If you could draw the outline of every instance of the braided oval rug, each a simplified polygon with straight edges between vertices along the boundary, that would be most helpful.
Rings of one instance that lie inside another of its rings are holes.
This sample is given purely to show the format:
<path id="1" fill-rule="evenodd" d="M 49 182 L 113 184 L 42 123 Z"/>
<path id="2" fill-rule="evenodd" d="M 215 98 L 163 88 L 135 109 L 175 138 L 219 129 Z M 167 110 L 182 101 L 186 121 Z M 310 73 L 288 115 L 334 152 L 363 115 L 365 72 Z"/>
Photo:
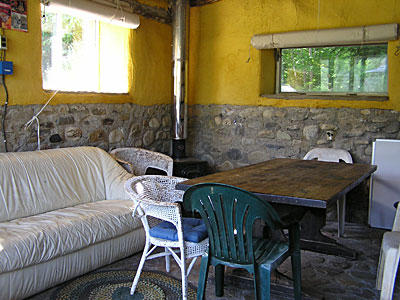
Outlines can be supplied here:
<path id="1" fill-rule="evenodd" d="M 66 283 L 56 290 L 51 298 L 55 300 L 149 300 L 169 300 L 182 299 L 181 281 L 161 273 L 157 272 L 142 271 L 139 283 L 133 296 L 130 295 L 130 290 L 136 271 L 116 270 L 114 271 L 104 271 L 87 274 Z M 188 290 L 188 299 L 192 300 L 196 299 L 196 290 L 189 285 Z"/>

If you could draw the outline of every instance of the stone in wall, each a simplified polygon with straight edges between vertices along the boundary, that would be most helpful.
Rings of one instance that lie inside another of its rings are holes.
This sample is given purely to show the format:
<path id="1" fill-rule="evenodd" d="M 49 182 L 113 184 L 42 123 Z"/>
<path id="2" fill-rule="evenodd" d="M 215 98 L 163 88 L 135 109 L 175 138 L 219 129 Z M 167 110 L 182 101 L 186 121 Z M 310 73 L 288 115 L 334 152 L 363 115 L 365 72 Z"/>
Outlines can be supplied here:
<path id="1" fill-rule="evenodd" d="M 72 141 L 76 141 L 80 139 L 82 136 L 82 130 L 76 127 L 69 127 L 65 129 L 65 136 L 66 140 Z"/>
<path id="2" fill-rule="evenodd" d="M 99 116 L 100 115 L 106 115 L 106 111 L 105 109 L 96 107 L 97 108 L 93 108 L 92 110 L 92 114 L 95 115 Z"/>
<path id="3" fill-rule="evenodd" d="M 252 164 L 268 160 L 270 159 L 267 153 L 268 152 L 262 151 L 255 151 L 248 154 L 248 160 L 249 164 Z"/>
<path id="4" fill-rule="evenodd" d="M 71 115 L 65 117 L 63 116 L 61 116 L 58 121 L 58 125 L 70 125 L 75 123 L 75 120 L 73 116 Z"/>
<path id="5" fill-rule="evenodd" d="M 276 136 L 277 140 L 291 140 L 291 136 L 287 133 L 280 130 L 278 131 Z"/>
<path id="6" fill-rule="evenodd" d="M 170 130 L 171 126 L 171 117 L 168 113 L 168 115 L 163 117 L 161 123 L 163 128 L 165 128 L 169 130 Z"/>
<path id="7" fill-rule="evenodd" d="M 319 126 L 315 125 L 309 125 L 304 127 L 303 132 L 304 137 L 307 141 L 311 141 L 317 139 L 319 134 Z"/>
<path id="8" fill-rule="evenodd" d="M 150 127 L 156 129 L 160 127 L 160 121 L 156 118 L 152 117 L 149 123 L 149 125 Z"/>
<path id="9" fill-rule="evenodd" d="M 154 138 L 154 133 L 152 131 L 148 131 L 144 134 L 143 138 L 143 142 L 144 146 L 149 146 L 154 142 L 155 136 Z"/>
<path id="10" fill-rule="evenodd" d="M 69 106 L 69 113 L 73 114 L 74 115 L 80 114 L 82 113 L 87 114 L 89 113 L 89 109 L 87 105 L 83 104 L 74 104 Z"/>
<path id="11" fill-rule="evenodd" d="M 103 121 L 103 125 L 107 126 L 108 125 L 113 125 L 114 121 L 112 118 L 105 118 Z"/>
<path id="12" fill-rule="evenodd" d="M 128 113 L 121 113 L 120 116 L 119 115 L 121 121 L 125 121 L 129 120 L 130 116 L 130 114 Z"/>
<path id="13" fill-rule="evenodd" d="M 106 137 L 106 133 L 101 129 L 98 129 L 90 133 L 89 138 L 89 143 L 91 144 L 105 141 Z"/>
<path id="14" fill-rule="evenodd" d="M 113 144 L 121 142 L 123 140 L 124 136 L 123 132 L 118 128 L 119 129 L 115 129 L 110 132 L 108 138 L 110 144 Z"/>
<path id="15" fill-rule="evenodd" d="M 230 149 L 227 153 L 227 157 L 231 160 L 240 160 L 242 157 L 241 151 L 239 149 L 233 148 L 235 149 Z"/>
<path id="16" fill-rule="evenodd" d="M 50 136 L 49 140 L 51 144 L 52 143 L 55 144 L 55 143 L 59 143 L 63 141 L 62 137 L 58 134 L 53 134 L 55 135 Z"/>
<path id="17" fill-rule="evenodd" d="M 220 171 L 225 171 L 230 170 L 234 168 L 234 165 L 229 161 L 225 161 L 225 162 L 218 166 L 217 165 L 217 170 Z"/>

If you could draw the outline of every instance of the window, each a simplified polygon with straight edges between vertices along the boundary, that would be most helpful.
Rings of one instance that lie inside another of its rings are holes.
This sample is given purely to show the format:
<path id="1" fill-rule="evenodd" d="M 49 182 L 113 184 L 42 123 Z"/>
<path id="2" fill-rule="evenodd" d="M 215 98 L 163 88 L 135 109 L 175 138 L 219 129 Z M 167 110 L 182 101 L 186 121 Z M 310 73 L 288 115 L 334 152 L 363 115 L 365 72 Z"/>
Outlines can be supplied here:
<path id="1" fill-rule="evenodd" d="M 129 42 L 129 29 L 94 20 L 58 13 L 51 13 L 46 10 L 42 23 L 42 73 L 44 89 L 77 92 L 118 93 L 128 93 Z"/>
<path id="2" fill-rule="evenodd" d="M 325 47 L 291 48 L 277 50 L 279 54 L 277 73 L 278 78 L 277 93 L 335 94 L 352 95 L 364 94 L 369 95 L 387 95 L 388 68 L 387 67 L 387 44 L 373 45 L 349 46 Z"/>

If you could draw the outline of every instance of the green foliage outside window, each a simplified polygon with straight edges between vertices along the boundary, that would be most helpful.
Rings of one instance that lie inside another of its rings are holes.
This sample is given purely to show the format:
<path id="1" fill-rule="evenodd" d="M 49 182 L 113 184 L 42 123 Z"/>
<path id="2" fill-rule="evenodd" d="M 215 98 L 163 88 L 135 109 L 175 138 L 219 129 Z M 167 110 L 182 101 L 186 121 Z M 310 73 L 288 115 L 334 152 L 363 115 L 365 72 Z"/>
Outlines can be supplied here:
<path id="1" fill-rule="evenodd" d="M 281 71 L 280 92 L 289 92 L 334 93 L 387 93 L 387 44 L 381 45 L 345 46 L 337 47 L 325 47 L 281 49 Z"/>
<path id="2" fill-rule="evenodd" d="M 52 41 L 55 35 L 59 35 L 61 38 L 62 56 L 65 58 L 62 64 L 64 70 L 71 70 L 71 64 L 69 58 L 81 47 L 83 30 L 82 29 L 82 19 L 68 15 L 64 15 L 47 12 L 42 22 L 42 71 L 45 81 L 47 81 L 49 70 L 51 70 L 53 64 L 52 57 L 52 48 L 54 41 Z"/>

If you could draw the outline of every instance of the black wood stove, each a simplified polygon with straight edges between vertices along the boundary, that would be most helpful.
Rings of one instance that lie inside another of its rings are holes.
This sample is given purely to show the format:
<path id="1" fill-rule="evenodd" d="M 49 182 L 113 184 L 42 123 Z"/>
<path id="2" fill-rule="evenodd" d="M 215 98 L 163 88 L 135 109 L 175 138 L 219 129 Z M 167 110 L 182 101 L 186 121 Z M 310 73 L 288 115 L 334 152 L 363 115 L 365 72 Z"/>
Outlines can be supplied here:
<path id="1" fill-rule="evenodd" d="M 172 157 L 174 161 L 173 164 L 173 175 L 180 177 L 189 178 L 189 179 L 206 175 L 207 162 L 202 160 L 197 159 L 192 157 L 185 157 L 185 140 L 172 140 L 173 148 Z"/>

